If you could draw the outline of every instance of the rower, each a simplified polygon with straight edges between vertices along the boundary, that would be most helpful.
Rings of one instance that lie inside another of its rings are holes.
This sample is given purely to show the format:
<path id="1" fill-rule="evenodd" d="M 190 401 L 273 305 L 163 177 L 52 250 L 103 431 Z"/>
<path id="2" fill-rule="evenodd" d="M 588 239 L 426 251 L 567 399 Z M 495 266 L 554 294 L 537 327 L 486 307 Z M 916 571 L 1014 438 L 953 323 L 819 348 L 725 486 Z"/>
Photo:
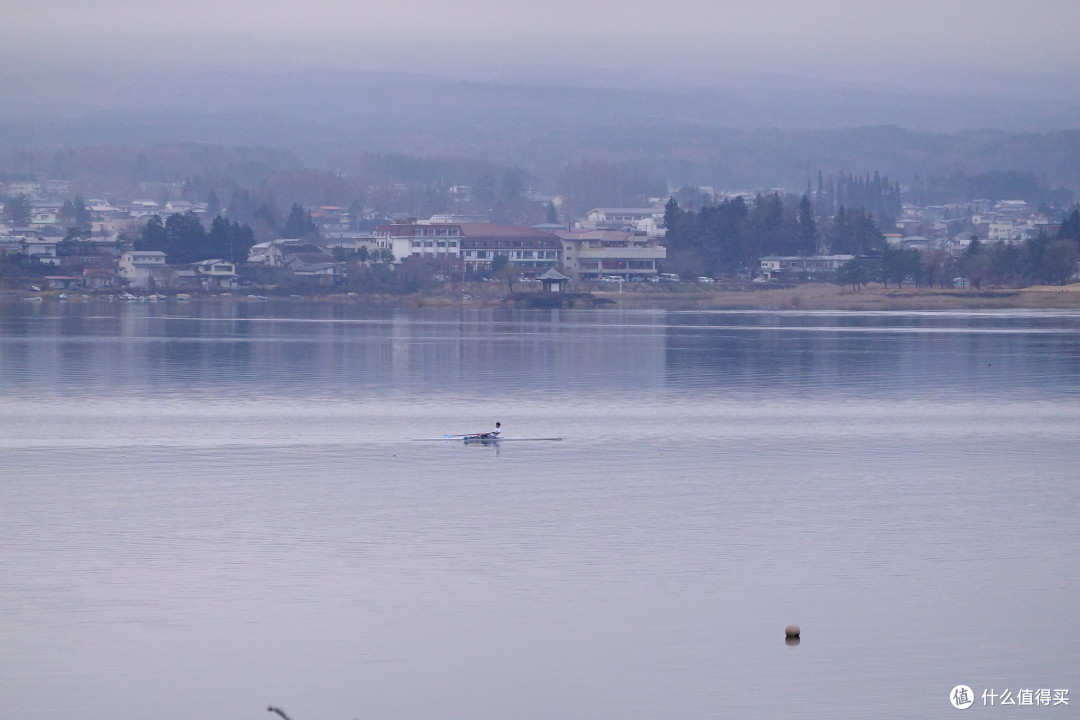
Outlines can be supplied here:
<path id="1" fill-rule="evenodd" d="M 493 431 L 486 433 L 486 436 L 493 438 L 498 436 L 500 432 L 501 425 L 500 421 L 495 423 L 495 428 Z"/>

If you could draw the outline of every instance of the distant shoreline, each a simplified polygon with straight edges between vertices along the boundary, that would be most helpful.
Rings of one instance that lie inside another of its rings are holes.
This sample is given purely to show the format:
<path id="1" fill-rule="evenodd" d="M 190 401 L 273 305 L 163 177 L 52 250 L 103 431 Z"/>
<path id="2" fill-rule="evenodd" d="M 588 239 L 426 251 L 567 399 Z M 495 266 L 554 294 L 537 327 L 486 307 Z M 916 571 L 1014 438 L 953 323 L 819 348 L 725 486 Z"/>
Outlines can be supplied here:
<path id="1" fill-rule="evenodd" d="M 755 291 L 723 290 L 661 296 L 650 293 L 597 293 L 613 299 L 619 304 L 650 304 L 658 301 L 667 304 L 677 301 L 702 309 L 733 310 L 834 310 L 867 311 L 1012 309 L 1080 309 L 1080 283 L 1067 286 L 1046 286 L 1012 289 L 956 290 L 906 287 L 896 288 L 873 285 L 854 292 L 850 287 L 821 284 L 806 284 L 788 288 L 764 289 Z"/>
<path id="2" fill-rule="evenodd" d="M 885 288 L 876 284 L 859 290 L 827 284 L 809 284 L 783 288 L 765 288 L 758 290 L 729 290 L 663 291 L 650 287 L 626 289 L 622 292 L 606 290 L 593 292 L 594 297 L 614 303 L 606 307 L 677 307 L 681 309 L 782 311 L 928 311 L 1002 309 L 1080 309 L 1080 282 L 1067 286 L 1044 286 L 1015 289 L 976 289 Z M 405 295 L 338 293 L 321 295 L 257 296 L 242 292 L 195 295 L 182 301 L 171 295 L 157 301 L 170 303 L 241 302 L 245 303 L 266 302 L 324 303 L 415 307 L 493 307 L 505 305 L 515 299 L 535 295 L 535 291 L 509 293 L 505 286 L 471 284 L 442 287 L 436 292 Z M 34 292 L 8 290 L 0 292 L 0 303 L 20 303 L 29 297 L 41 297 L 45 303 L 59 303 L 63 291 Z M 74 303 L 120 301 L 117 294 L 85 294 L 69 290 L 66 301 Z"/>

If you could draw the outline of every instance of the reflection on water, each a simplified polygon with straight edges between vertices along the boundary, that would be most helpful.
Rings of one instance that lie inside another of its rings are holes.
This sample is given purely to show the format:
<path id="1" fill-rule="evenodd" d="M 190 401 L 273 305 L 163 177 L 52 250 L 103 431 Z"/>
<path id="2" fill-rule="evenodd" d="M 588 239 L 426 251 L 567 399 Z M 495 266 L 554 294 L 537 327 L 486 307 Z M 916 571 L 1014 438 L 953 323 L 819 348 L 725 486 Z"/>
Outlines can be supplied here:
<path id="1" fill-rule="evenodd" d="M 0 518 L 0 673 L 6 714 L 20 718 L 252 718 L 273 703 L 297 718 L 382 718 L 937 717 L 955 712 L 947 700 L 951 687 L 1070 687 L 1080 655 L 1067 632 L 1080 586 L 1076 429 L 1080 424 L 1080 315 L 1072 313 L 723 313 L 661 311 L 525 312 L 494 309 L 405 310 L 272 304 L 17 307 L 0 316 L 0 444 L 4 514 Z M 472 447 L 427 439 L 488 428 L 498 418 L 509 438 L 563 436 L 564 442 Z M 786 645 L 783 629 L 801 624 L 801 644 Z"/>
<path id="2" fill-rule="evenodd" d="M 411 311 L 396 309 L 366 311 L 348 306 L 252 305 L 122 306 L 109 315 L 85 306 L 71 306 L 52 316 L 33 307 L 0 322 L 0 361 L 6 393 L 97 394 L 183 393 L 281 395 L 292 393 L 335 398 L 406 393 L 537 394 L 559 391 L 611 394 L 713 390 L 763 396 L 774 382 L 785 383 L 784 393 L 873 391 L 896 396 L 926 395 L 963 379 L 971 395 L 1075 388 L 1079 372 L 1075 354 L 1080 315 L 1069 313 L 666 313 L 657 311 L 515 312 L 486 309 Z M 893 380 L 906 375 L 919 381 L 908 386 Z"/>

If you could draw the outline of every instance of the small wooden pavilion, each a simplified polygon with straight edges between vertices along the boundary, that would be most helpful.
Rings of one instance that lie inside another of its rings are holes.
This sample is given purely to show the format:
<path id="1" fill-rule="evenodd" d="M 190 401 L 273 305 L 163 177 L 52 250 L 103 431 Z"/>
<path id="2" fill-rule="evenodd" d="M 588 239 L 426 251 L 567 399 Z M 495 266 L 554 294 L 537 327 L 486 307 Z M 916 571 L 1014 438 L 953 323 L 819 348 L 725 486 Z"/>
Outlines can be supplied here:
<path id="1" fill-rule="evenodd" d="M 550 294 L 553 293 L 565 293 L 570 279 L 552 267 L 545 272 L 537 277 L 542 284 L 542 292 Z"/>

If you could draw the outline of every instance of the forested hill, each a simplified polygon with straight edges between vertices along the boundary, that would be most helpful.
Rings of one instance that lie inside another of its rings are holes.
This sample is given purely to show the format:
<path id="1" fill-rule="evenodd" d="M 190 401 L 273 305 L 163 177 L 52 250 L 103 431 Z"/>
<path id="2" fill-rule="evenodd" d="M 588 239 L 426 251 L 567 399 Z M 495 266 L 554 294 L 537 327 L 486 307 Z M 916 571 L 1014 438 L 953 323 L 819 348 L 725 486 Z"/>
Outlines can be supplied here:
<path id="1" fill-rule="evenodd" d="M 182 143 L 284 150 L 306 166 L 347 173 L 357 158 L 373 153 L 428 157 L 451 155 L 522 167 L 544 176 L 583 160 L 637 164 L 673 181 L 740 187 L 785 186 L 796 190 L 819 171 L 876 169 L 903 180 L 919 175 L 1008 170 L 1035 172 L 1046 184 L 1080 187 L 1080 102 L 1071 99 L 1017 100 L 971 96 L 938 96 L 765 77 L 726 86 L 663 85 L 654 81 L 646 87 L 583 87 L 470 82 L 428 75 L 351 72 L 258 74 L 200 68 L 177 75 L 130 67 L 126 73 L 83 73 L 69 68 L 61 77 L 43 67 L 5 63 L 0 78 L 5 103 L 0 109 L 0 170 L 16 170 L 30 160 L 65 149 L 97 146 L 134 147 Z"/>
<path id="2" fill-rule="evenodd" d="M 657 134 L 624 132 L 588 133 L 593 143 L 578 143 L 564 136 L 560 146 L 553 143 L 545 157 L 509 156 L 491 152 L 491 145 L 457 149 L 459 154 L 442 153 L 437 145 L 416 155 L 366 152 L 364 144 L 350 145 L 343 140 L 340 152 L 329 158 L 301 158 L 301 153 L 262 147 L 234 147 L 196 143 L 167 143 L 159 128 L 145 145 L 112 143 L 69 147 L 47 143 L 30 150 L 0 150 L 0 173 L 43 172 L 100 186 L 117 186 L 147 180 L 176 180 L 198 175 L 229 178 L 243 185 L 255 185 L 269 174 L 301 172 L 305 167 L 387 182 L 469 182 L 469 178 L 500 174 L 513 165 L 527 169 L 535 186 L 560 187 L 571 181 L 585 158 L 611 158 L 605 163 L 625 175 L 681 184 L 705 184 L 731 188 L 783 187 L 798 193 L 821 172 L 873 168 L 905 183 L 935 177 L 975 176 L 1004 170 L 1031 177 L 1043 187 L 1080 188 L 1080 130 L 1044 134 L 964 133 L 945 135 L 914 133 L 890 127 L 826 131 L 681 131 L 657 128 Z M 973 187 L 974 196 L 998 195 Z M 10 137 L 0 122 L 0 137 Z M 138 143 L 138 136 L 123 139 Z"/>

